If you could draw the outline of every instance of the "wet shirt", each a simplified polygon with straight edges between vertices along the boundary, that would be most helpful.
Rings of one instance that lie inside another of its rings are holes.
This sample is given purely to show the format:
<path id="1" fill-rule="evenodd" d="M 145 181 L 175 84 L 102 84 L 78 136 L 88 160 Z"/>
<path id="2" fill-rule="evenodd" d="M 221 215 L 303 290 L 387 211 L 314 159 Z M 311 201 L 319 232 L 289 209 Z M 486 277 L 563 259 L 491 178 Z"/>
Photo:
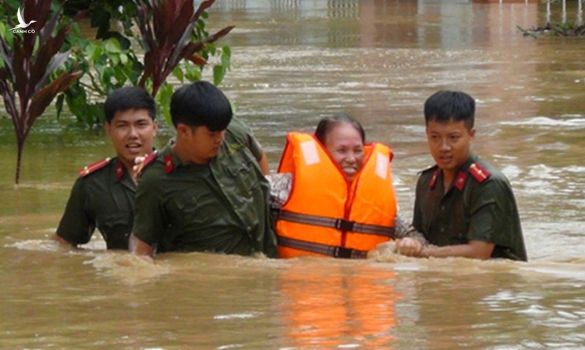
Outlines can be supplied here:
<path id="1" fill-rule="evenodd" d="M 276 239 L 270 222 L 268 200 L 269 186 L 260 169 L 257 160 L 262 153 L 259 145 L 251 135 L 250 129 L 234 117 L 227 129 L 224 142 L 218 155 L 207 164 L 183 164 L 173 151 L 170 145 L 166 146 L 145 170 L 137 190 L 136 209 L 133 232 L 139 238 L 145 242 L 156 247 L 158 252 L 173 251 L 199 251 L 246 255 L 261 251 L 268 256 L 274 256 L 276 249 Z"/>
<path id="2" fill-rule="evenodd" d="M 456 175 L 452 185 L 445 193 L 444 189 L 442 172 L 435 166 L 422 172 L 417 184 L 413 222 L 413 226 L 432 244 L 439 246 L 466 244 L 471 240 L 475 240 L 494 243 L 495 247 L 491 257 L 526 261 L 527 257 L 516 202 L 510 185 L 507 179 L 503 174 L 486 162 L 472 155 Z M 479 176 L 476 169 L 480 169 Z M 473 172 L 478 178 L 474 177 Z"/>
<path id="3" fill-rule="evenodd" d="M 115 158 L 108 161 L 104 159 L 103 164 L 99 164 L 100 168 L 78 178 L 72 188 L 64 213 L 57 229 L 57 234 L 64 239 L 74 245 L 87 243 L 97 227 L 106 242 L 108 249 L 128 249 L 128 238 L 132 228 L 134 207 L 135 185 L 122 163 Z"/>

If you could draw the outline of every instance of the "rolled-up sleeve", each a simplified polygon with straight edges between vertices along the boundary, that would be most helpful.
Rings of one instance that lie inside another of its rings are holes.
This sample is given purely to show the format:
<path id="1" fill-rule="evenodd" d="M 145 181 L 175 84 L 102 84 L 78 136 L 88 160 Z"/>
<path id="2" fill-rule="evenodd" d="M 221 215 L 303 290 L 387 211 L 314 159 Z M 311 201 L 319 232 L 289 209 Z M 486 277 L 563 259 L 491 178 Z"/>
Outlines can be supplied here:
<path id="1" fill-rule="evenodd" d="M 477 189 L 472 196 L 470 208 L 470 219 L 467 235 L 467 240 L 476 240 L 493 243 L 502 246 L 509 246 L 506 237 L 506 220 L 507 210 L 505 207 L 505 188 L 500 185 L 497 180 L 493 180 L 486 183 Z"/>
<path id="2" fill-rule="evenodd" d="M 88 213 L 85 186 L 82 178 L 78 178 L 72 188 L 65 210 L 58 227 L 56 233 L 66 241 L 74 245 L 87 243 L 91 238 L 96 226 L 94 218 Z"/>

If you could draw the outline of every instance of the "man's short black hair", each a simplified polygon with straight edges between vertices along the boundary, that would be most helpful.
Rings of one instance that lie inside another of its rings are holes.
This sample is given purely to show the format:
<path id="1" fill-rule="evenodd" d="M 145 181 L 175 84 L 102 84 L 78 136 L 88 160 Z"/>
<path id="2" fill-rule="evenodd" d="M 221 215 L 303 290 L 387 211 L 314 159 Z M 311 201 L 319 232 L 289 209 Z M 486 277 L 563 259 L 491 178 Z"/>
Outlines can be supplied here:
<path id="1" fill-rule="evenodd" d="M 154 120 L 156 113 L 155 101 L 143 88 L 132 86 L 127 86 L 115 90 L 109 94 L 105 102 L 104 107 L 105 116 L 108 123 L 110 123 L 114 117 L 116 112 L 121 112 L 134 109 L 143 109 L 147 110 L 150 117 Z"/>
<path id="2" fill-rule="evenodd" d="M 232 118 L 232 111 L 230 103 L 228 99 L 221 90 L 212 84 L 206 81 L 199 81 L 181 87 L 174 92 L 171 99 L 170 110 L 173 124 L 176 128 L 179 123 L 183 123 L 190 126 L 205 126 L 212 131 L 221 131 L 226 129 Z"/>
<path id="3" fill-rule="evenodd" d="M 469 95 L 460 91 L 445 91 L 436 92 L 426 100 L 424 108 L 425 121 L 427 125 L 431 121 L 435 121 L 441 123 L 445 123 L 451 121 L 463 121 L 468 129 L 474 128 L 475 100 Z"/>
<path id="4" fill-rule="evenodd" d="M 325 117 L 320 120 L 316 129 L 315 134 L 316 138 L 324 145 L 327 136 L 332 129 L 337 126 L 341 124 L 349 124 L 359 133 L 363 143 L 365 143 L 365 132 L 362 126 L 358 121 L 353 118 L 348 114 L 344 113 L 340 113 L 331 117 Z"/>

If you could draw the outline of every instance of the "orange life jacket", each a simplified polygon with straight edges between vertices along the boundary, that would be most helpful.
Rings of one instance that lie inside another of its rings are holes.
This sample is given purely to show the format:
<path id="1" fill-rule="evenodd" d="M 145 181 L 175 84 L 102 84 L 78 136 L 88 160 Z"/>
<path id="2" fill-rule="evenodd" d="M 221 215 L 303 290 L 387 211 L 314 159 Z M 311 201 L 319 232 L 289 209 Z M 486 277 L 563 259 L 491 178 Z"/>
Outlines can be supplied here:
<path id="1" fill-rule="evenodd" d="M 279 212 L 276 227 L 278 238 L 278 250 L 280 258 L 288 258 L 307 255 L 321 255 L 346 258 L 365 258 L 369 250 L 393 237 L 397 208 L 392 179 L 390 163 L 393 155 L 391 149 L 375 142 L 364 147 L 364 163 L 352 181 L 348 182 L 340 168 L 314 136 L 308 134 L 292 132 L 287 135 L 287 141 L 278 172 L 293 174 L 292 188 L 288 199 Z"/>

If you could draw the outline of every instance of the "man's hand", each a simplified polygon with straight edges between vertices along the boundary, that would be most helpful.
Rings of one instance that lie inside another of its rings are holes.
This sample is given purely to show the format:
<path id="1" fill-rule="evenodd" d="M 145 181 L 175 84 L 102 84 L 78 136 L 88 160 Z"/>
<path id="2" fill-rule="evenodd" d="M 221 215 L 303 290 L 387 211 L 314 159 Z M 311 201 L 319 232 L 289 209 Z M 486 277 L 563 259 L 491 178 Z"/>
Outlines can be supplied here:
<path id="1" fill-rule="evenodd" d="M 133 165 L 132 169 L 131 176 L 135 183 L 137 183 L 139 179 L 141 173 L 144 167 L 144 162 L 146 158 L 149 155 L 145 154 L 144 156 L 137 156 L 134 161 L 135 165 Z"/>
<path id="2" fill-rule="evenodd" d="M 376 260 L 382 257 L 386 257 L 395 255 L 396 251 L 395 241 L 391 240 L 390 241 L 384 242 L 379 244 L 375 247 L 369 251 L 367 255 L 369 259 L 376 259 Z"/>
<path id="3" fill-rule="evenodd" d="M 423 251 L 424 245 L 418 240 L 408 237 L 404 238 L 396 241 L 396 253 L 407 256 L 416 257 L 423 257 Z"/>
<path id="4" fill-rule="evenodd" d="M 75 245 L 74 245 L 67 241 L 63 238 L 57 234 L 53 234 L 52 239 L 58 243 L 60 247 L 69 249 L 71 248 L 75 248 Z"/>
<path id="5" fill-rule="evenodd" d="M 131 234 L 129 238 L 129 251 L 133 254 L 143 258 L 148 261 L 153 261 L 155 251 L 153 247 L 140 239 L 133 234 Z"/>

